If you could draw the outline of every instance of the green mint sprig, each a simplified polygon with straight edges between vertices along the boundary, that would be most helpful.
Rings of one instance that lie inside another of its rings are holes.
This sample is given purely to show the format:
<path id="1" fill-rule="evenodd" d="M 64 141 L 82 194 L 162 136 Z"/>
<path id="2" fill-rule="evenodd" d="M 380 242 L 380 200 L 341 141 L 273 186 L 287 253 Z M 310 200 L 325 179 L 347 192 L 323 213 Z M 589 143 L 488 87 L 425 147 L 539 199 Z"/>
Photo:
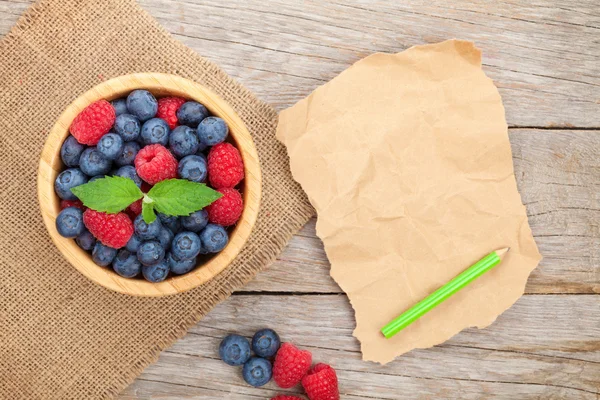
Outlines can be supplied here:
<path id="1" fill-rule="evenodd" d="M 156 218 L 155 211 L 172 216 L 186 216 L 209 205 L 221 197 L 220 193 L 202 184 L 180 179 L 165 180 L 154 185 L 148 193 L 144 194 L 131 179 L 114 176 L 98 179 L 71 189 L 73 193 L 80 199 L 85 206 L 94 210 L 113 214 L 122 211 L 137 200 L 142 199 L 142 217 L 146 223 L 152 223 Z"/>

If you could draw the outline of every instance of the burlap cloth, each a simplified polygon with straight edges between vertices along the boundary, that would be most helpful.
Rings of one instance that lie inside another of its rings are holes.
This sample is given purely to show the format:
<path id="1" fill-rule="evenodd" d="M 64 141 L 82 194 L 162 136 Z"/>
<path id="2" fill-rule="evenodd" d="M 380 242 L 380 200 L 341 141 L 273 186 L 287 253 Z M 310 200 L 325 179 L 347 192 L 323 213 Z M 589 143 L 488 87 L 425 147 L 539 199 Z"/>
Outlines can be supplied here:
<path id="1" fill-rule="evenodd" d="M 166 348 L 221 301 L 250 280 L 273 260 L 293 234 L 308 220 L 313 211 L 300 188 L 290 177 L 286 152 L 274 135 L 278 115 L 217 67 L 175 40 L 132 0 L 53 0 L 40 2 L 29 10 L 0 44 L 0 262 L 0 399 L 90 399 L 114 397 Z M 233 264 L 214 280 L 188 293 L 160 299 L 132 297 L 111 292 L 89 281 L 67 263 L 51 242 L 41 218 L 36 193 L 36 172 L 41 148 L 50 128 L 65 107 L 76 97 L 102 80 L 134 72 L 160 72 L 176 74 L 199 82 L 211 88 L 232 105 L 252 132 L 260 156 L 263 176 L 262 206 L 257 224 L 247 245 Z"/>

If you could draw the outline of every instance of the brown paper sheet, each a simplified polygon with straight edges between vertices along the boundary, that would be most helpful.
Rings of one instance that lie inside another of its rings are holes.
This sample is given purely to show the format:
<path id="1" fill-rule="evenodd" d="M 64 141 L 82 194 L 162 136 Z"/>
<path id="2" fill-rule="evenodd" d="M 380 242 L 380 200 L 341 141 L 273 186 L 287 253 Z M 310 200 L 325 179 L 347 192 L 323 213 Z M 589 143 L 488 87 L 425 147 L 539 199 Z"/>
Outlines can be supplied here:
<path id="1" fill-rule="evenodd" d="M 318 213 L 317 234 L 323 241 L 331 266 L 331 275 L 348 295 L 355 312 L 357 326 L 354 332 L 361 344 L 364 359 L 384 363 L 414 348 L 426 348 L 443 342 L 467 327 L 487 327 L 522 295 L 528 277 L 541 258 L 534 241 L 515 181 L 511 151 L 501 98 L 494 84 L 481 70 L 481 52 L 470 42 L 451 40 L 438 44 L 413 47 L 399 54 L 374 54 L 360 61 L 295 105 L 281 113 L 277 136 L 287 147 L 294 177 L 302 186 Z M 512 248 L 502 263 L 393 338 L 386 340 L 379 331 L 385 324 L 491 251 L 508 246 Z"/>

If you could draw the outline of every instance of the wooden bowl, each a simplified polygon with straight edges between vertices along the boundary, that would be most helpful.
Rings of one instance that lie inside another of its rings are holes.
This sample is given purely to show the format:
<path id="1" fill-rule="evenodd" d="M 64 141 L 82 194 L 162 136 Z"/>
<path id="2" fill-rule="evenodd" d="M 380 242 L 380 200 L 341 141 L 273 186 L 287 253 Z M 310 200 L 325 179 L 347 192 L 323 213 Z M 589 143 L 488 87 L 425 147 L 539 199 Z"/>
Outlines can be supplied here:
<path id="1" fill-rule="evenodd" d="M 103 82 L 82 95 L 67 107 L 52 129 L 42 150 L 38 173 L 38 196 L 42 215 L 51 238 L 58 248 L 69 262 L 84 275 L 93 281 L 111 290 L 137 296 L 163 296 L 184 292 L 207 282 L 225 269 L 238 254 L 248 239 L 258 214 L 261 194 L 261 176 L 257 152 L 250 134 L 241 119 L 228 104 L 214 93 L 201 85 L 178 76 L 154 73 L 139 73 L 120 77 Z M 230 240 L 225 249 L 186 275 L 171 277 L 161 283 L 153 283 L 140 279 L 129 279 L 121 277 L 110 268 L 104 268 L 97 265 L 92 261 L 90 254 L 81 249 L 74 240 L 60 236 L 56 229 L 55 221 L 60 209 L 60 200 L 54 191 L 54 182 L 57 176 L 64 168 L 60 155 L 60 149 L 63 142 L 69 134 L 69 128 L 73 120 L 85 107 L 100 99 L 113 100 L 124 96 L 135 89 L 147 89 L 157 97 L 171 95 L 197 101 L 205 105 L 210 112 L 226 121 L 230 129 L 229 141 L 234 142 L 241 154 L 245 169 L 245 180 L 240 184 L 244 202 L 244 210 L 240 220 L 230 234 Z"/>

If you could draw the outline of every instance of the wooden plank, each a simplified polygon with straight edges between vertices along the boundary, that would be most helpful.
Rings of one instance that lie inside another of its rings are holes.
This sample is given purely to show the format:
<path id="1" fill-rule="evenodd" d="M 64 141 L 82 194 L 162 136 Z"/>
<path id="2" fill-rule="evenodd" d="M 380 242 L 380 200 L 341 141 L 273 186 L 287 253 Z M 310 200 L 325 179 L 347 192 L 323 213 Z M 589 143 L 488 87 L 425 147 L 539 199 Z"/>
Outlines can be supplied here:
<path id="1" fill-rule="evenodd" d="M 515 172 L 522 199 L 526 205 L 532 230 L 544 259 L 531 276 L 526 289 L 526 293 L 600 293 L 600 132 L 593 131 L 510 129 L 510 137 L 514 158 Z M 313 219 L 291 242 L 270 268 L 245 287 L 244 291 L 305 292 L 339 293 L 340 289 L 329 276 L 329 264 L 320 241 L 316 236 Z"/>
<path id="2" fill-rule="evenodd" d="M 432 43 L 455 37 L 475 41 L 484 52 L 484 69 L 500 88 L 510 126 L 559 126 L 600 127 L 600 43 L 597 39 L 600 26 L 600 14 L 595 0 L 578 0 L 575 5 L 567 0 L 474 2 L 465 0 L 451 2 L 419 0 L 408 2 L 339 1 L 299 2 L 280 0 L 236 0 L 225 3 L 218 0 L 143 0 L 139 3 L 177 38 L 190 47 L 218 64 L 263 99 L 280 109 L 290 106 L 361 58 L 376 51 L 397 52 L 416 44 Z M 0 35 L 8 31 L 30 0 L 0 0 Z"/>
<path id="3" fill-rule="evenodd" d="M 148 368 L 134 384 L 123 393 L 122 399 L 161 398 L 241 399 L 254 398 L 269 398 L 279 392 L 273 383 L 259 389 L 245 385 L 238 369 L 227 366 L 218 359 L 217 349 L 220 339 L 228 332 L 236 332 L 249 336 L 257 329 L 267 326 L 277 329 L 284 339 L 311 350 L 315 361 L 331 363 L 338 371 L 343 399 L 409 399 L 420 398 L 469 399 L 495 398 L 508 399 L 568 398 L 573 399 L 598 399 L 600 389 L 600 314 L 591 311 L 600 308 L 600 296 L 529 295 L 524 297 L 486 330 L 468 329 L 443 345 L 433 348 L 413 351 L 385 366 L 361 361 L 358 342 L 351 336 L 354 325 L 352 311 L 345 295 L 299 296 L 237 295 L 220 305 L 170 349 L 162 354 L 158 363 Z"/>

